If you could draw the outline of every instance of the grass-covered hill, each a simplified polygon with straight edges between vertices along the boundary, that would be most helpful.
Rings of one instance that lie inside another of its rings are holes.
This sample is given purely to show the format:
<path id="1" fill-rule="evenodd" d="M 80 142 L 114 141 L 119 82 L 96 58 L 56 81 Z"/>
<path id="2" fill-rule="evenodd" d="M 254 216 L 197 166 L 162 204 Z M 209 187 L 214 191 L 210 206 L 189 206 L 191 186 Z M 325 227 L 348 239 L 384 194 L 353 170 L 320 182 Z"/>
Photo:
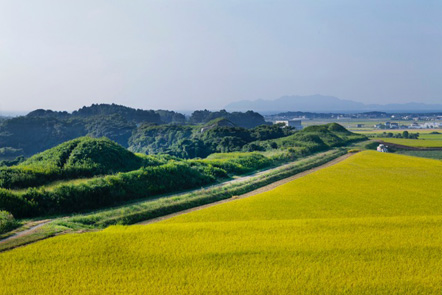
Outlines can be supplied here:
<path id="1" fill-rule="evenodd" d="M 143 159 L 134 154 L 116 143 L 106 138 L 98 138 L 82 137 L 64 143 L 38 154 L 33 156 L 18 166 L 43 169 L 59 169 L 67 171 L 72 170 L 90 170 L 92 174 L 110 174 L 115 172 L 135 170 L 142 166 Z"/>
<path id="2" fill-rule="evenodd" d="M 349 131 L 337 123 L 329 123 L 329 124 L 314 126 L 310 126 L 299 131 L 297 131 L 288 136 L 268 140 L 254 141 L 249 143 L 243 147 L 243 150 L 256 151 L 265 151 L 275 149 L 288 148 L 298 154 L 305 155 L 315 151 L 315 152 L 325 150 L 331 147 L 337 147 L 346 145 L 353 142 L 364 140 L 367 138 L 364 135 L 356 134 Z"/>
<path id="3" fill-rule="evenodd" d="M 151 125 L 141 126 L 131 138 L 129 149 L 135 152 L 147 153 L 149 154 L 159 152 L 183 158 L 206 157 L 213 153 L 267 151 L 279 149 L 294 148 L 295 152 L 302 154 L 307 154 L 313 151 L 325 150 L 331 147 L 342 146 L 355 141 L 366 139 L 364 135 L 355 134 L 347 130 L 338 124 L 332 123 L 325 125 L 308 127 L 302 130 L 298 131 L 276 125 L 262 125 L 249 129 L 235 126 L 228 120 L 220 118 L 199 126 L 188 126 L 166 125 L 157 126 Z"/>
<path id="4" fill-rule="evenodd" d="M 132 293 L 177 294 L 358 294 L 441 294 L 442 290 L 442 199 L 440 195 L 442 188 L 442 165 L 440 161 L 373 152 L 361 152 L 340 163 L 298 179 L 268 192 L 189 213 L 159 223 L 140 226 L 114 226 L 100 232 L 60 236 L 0 254 L 0 294 L 45 293 L 77 294 L 94 292 L 102 294 Z"/>
<path id="5" fill-rule="evenodd" d="M 112 174 L 118 172 L 124 172 L 138 169 L 153 159 L 147 157 L 143 158 L 134 154 L 111 140 L 104 138 L 97 139 L 88 137 L 81 137 L 61 144 L 53 148 L 37 154 L 16 166 L 0 168 L 0 187 L 5 188 L 23 188 L 42 185 L 57 180 L 66 179 L 73 179 L 83 177 L 90 177 L 102 174 Z"/>

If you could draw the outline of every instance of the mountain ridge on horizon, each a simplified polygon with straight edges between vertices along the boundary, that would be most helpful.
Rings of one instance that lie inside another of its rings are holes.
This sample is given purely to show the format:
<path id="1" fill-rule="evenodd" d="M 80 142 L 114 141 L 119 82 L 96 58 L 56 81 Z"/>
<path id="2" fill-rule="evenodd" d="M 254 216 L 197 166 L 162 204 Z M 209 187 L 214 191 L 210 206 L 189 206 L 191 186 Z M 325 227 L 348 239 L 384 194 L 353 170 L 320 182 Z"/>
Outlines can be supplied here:
<path id="1" fill-rule="evenodd" d="M 228 104 L 225 109 L 229 111 L 236 111 L 253 110 L 265 114 L 273 114 L 290 111 L 317 112 L 340 112 L 344 113 L 376 111 L 395 112 L 435 112 L 442 111 L 442 104 L 429 104 L 414 102 L 399 104 L 401 103 L 389 104 L 367 104 L 350 100 L 341 99 L 333 96 L 328 96 L 316 94 L 314 95 L 301 96 L 299 95 L 283 96 L 274 100 L 256 99 L 258 100 L 242 100 Z"/>

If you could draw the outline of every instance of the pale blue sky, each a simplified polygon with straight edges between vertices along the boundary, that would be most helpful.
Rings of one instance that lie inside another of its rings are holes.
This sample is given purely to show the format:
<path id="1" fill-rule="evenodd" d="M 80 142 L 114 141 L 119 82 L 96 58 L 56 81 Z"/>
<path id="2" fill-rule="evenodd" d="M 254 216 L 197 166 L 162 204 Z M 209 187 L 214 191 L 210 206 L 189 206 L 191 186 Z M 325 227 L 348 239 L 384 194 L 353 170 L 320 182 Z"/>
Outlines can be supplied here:
<path id="1" fill-rule="evenodd" d="M 342 0 L 313 1 L 205 0 L 193 1 L 181 0 L 131 1 L 93 0 L 0 0 L 0 111 L 43 109 L 72 110 L 91 103 L 112 102 L 146 109 L 159 108 L 182 110 L 207 108 L 218 109 L 233 101 L 248 99 L 274 99 L 284 95 L 297 95 L 322 94 L 369 103 L 388 103 L 411 102 L 442 103 L 442 1 L 372 0 L 368 1 Z"/>

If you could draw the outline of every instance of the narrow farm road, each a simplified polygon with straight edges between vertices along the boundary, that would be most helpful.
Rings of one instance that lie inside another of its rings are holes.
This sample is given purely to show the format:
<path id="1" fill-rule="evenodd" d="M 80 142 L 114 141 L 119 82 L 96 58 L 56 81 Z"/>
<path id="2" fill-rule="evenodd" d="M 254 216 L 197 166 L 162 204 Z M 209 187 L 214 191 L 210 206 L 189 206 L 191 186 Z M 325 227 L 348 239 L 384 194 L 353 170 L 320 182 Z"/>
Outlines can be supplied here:
<path id="1" fill-rule="evenodd" d="M 48 223 L 52 221 L 51 219 L 46 219 L 48 220 L 42 220 L 38 222 L 38 224 L 31 227 L 30 228 L 20 232 L 14 234 L 2 240 L 0 240 L 0 243 L 4 243 L 9 241 L 15 239 L 34 233 L 37 229 Z"/>
<path id="2" fill-rule="evenodd" d="M 137 225 L 145 225 L 162 221 L 173 217 L 203 209 L 225 203 L 249 197 L 272 190 L 277 187 L 322 169 L 336 164 L 348 158 L 354 154 L 348 153 L 322 165 L 316 167 L 294 175 L 289 177 L 272 183 L 242 195 L 212 203 L 196 207 L 171 214 L 160 217 L 137 223 Z M 232 181 L 242 181 L 248 178 L 254 177 L 260 174 L 263 174 L 269 171 L 265 171 L 258 173 L 251 176 L 247 176 L 239 178 Z M 281 168 L 281 166 L 277 168 Z"/>

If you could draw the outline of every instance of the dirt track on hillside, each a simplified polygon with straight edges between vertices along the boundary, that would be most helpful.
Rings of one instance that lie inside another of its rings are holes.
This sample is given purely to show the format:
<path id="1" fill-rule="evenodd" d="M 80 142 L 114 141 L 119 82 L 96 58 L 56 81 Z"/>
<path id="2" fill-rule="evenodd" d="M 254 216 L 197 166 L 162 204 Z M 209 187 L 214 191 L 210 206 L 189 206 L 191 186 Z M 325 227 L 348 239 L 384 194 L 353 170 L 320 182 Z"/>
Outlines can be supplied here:
<path id="1" fill-rule="evenodd" d="M 317 171 L 331 166 L 336 164 L 348 158 L 353 154 L 349 153 L 339 157 L 322 165 L 305 171 L 272 183 L 242 195 L 223 200 L 200 206 L 192 208 L 178 212 L 163 216 L 138 223 L 135 225 L 145 225 L 158 222 L 178 216 L 184 214 L 207 208 L 221 204 L 245 198 L 252 196 L 272 190 L 277 187 Z"/>
<path id="2" fill-rule="evenodd" d="M 2 240 L 0 240 L 0 243 L 3 243 L 20 237 L 34 233 L 37 229 L 48 223 L 52 221 L 53 220 L 48 219 L 46 220 L 42 220 L 37 222 L 36 225 L 33 226 L 28 229 L 21 231 L 10 236 Z"/>

